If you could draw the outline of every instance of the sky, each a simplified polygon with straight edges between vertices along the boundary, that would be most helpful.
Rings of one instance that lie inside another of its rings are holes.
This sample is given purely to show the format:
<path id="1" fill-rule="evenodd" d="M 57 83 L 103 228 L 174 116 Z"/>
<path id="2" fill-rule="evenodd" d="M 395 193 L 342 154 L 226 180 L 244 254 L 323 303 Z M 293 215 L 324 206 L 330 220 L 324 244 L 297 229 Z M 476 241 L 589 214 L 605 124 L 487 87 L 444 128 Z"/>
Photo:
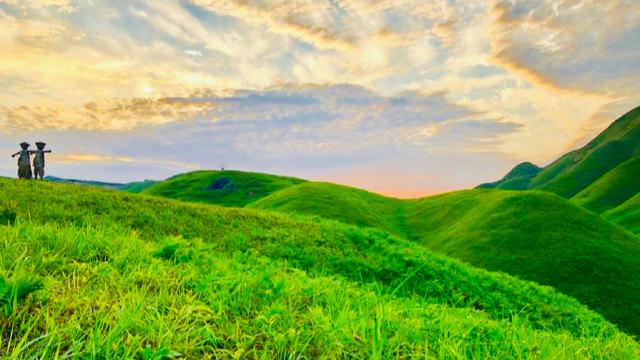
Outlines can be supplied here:
<path id="1" fill-rule="evenodd" d="M 393 196 L 414 197 L 472 187 L 480 183 L 500 179 L 511 167 L 525 160 L 544 166 L 565 152 L 583 145 L 617 118 L 640 104 L 640 0 L 228 0 L 112 0 L 0 0 L 0 152 L 6 155 L 0 163 L 0 175 L 16 176 L 17 165 L 10 155 L 19 149 L 18 142 L 45 141 L 53 152 L 47 159 L 46 173 L 56 176 L 117 182 L 164 178 L 186 171 L 222 168 L 272 173 L 350 185 Z"/>

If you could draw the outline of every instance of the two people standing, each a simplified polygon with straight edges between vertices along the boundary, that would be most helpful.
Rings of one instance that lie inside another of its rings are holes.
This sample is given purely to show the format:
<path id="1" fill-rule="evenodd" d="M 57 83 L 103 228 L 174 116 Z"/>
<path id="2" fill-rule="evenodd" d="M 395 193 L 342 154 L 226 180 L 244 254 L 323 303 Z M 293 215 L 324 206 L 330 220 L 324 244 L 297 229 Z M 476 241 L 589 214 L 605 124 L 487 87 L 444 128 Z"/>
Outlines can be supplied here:
<path id="1" fill-rule="evenodd" d="M 47 143 L 41 142 L 36 142 L 37 150 L 28 150 L 30 144 L 23 142 L 20 145 L 22 150 L 12 154 L 12 158 L 19 155 L 18 162 L 18 177 L 21 179 L 31 179 L 34 174 L 37 180 L 39 176 L 42 181 L 44 177 L 45 157 L 44 153 L 51 153 L 51 150 L 43 150 Z M 33 174 L 31 168 L 31 154 L 35 154 L 33 165 Z"/>

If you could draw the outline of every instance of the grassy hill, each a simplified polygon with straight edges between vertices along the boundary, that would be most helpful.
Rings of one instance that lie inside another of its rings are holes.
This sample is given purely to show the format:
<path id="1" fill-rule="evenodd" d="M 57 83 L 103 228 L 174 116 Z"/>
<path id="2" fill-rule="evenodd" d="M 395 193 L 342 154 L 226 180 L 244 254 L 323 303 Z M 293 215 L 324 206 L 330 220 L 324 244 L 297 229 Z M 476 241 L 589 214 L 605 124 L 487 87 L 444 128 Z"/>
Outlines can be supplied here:
<path id="1" fill-rule="evenodd" d="M 294 358 L 343 357 L 369 359 L 421 357 L 456 358 L 608 358 L 631 359 L 640 356 L 640 346 L 602 318 L 573 299 L 550 289 L 503 274 L 484 271 L 426 251 L 423 247 L 382 232 L 319 219 L 312 221 L 259 211 L 182 203 L 160 198 L 78 186 L 0 179 L 0 192 L 9 195 L 0 200 L 0 303 L 0 356 L 11 358 L 53 358 L 57 357 L 162 359 L 181 356 L 189 358 Z"/>
<path id="2" fill-rule="evenodd" d="M 497 190 L 480 190 L 462 191 L 416 200 L 392 199 L 350 188 L 327 184 L 309 182 L 273 194 L 253 203 L 249 207 L 293 213 L 319 216 L 362 226 L 369 226 L 388 231 L 414 241 L 429 249 L 486 269 L 501 271 L 543 284 L 552 286 L 597 310 L 607 318 L 636 334 L 640 334 L 640 304 L 636 301 L 640 296 L 640 240 L 596 215 L 558 196 L 543 192 L 517 192 Z"/>
<path id="3" fill-rule="evenodd" d="M 181 174 L 155 184 L 143 190 L 144 194 L 157 195 L 173 199 L 217 204 L 227 206 L 244 206 L 276 191 L 305 182 L 301 179 L 257 173 L 227 170 L 223 171 L 198 171 Z"/>
<path id="4" fill-rule="evenodd" d="M 608 219 L 622 226 L 637 235 L 640 235 L 640 192 L 633 197 L 621 205 L 604 213 L 603 216 Z"/>
<path id="5" fill-rule="evenodd" d="M 506 175 L 501 180 L 491 183 L 482 184 L 477 188 L 494 188 L 512 190 L 523 190 L 528 188 L 531 180 L 543 169 L 532 163 L 528 162 L 524 162 L 515 167 Z"/>
<path id="6" fill-rule="evenodd" d="M 604 175 L 572 198 L 574 202 L 595 212 L 600 213 L 616 207 L 640 192 L 640 154 L 619 165 Z"/>

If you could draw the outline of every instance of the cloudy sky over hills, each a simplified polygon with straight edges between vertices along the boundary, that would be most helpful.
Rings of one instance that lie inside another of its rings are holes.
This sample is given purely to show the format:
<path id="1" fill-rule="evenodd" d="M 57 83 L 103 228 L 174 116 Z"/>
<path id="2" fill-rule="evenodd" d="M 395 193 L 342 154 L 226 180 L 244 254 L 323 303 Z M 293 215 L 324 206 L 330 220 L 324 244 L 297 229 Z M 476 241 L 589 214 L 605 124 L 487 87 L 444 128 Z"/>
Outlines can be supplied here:
<path id="1" fill-rule="evenodd" d="M 519 161 L 530 160 L 543 164 L 584 143 L 616 118 L 640 103 L 640 0 L 594 0 L 460 1 L 384 0 L 276 1 L 236 0 L 149 1 L 0 0 L 0 148 L 7 158 L 0 162 L 0 174 L 15 176 L 15 163 L 9 156 L 21 141 L 46 140 L 55 151 L 46 168 L 51 175 L 113 181 L 161 178 L 189 170 L 220 167 L 276 173 L 344 183 L 394 195 L 412 196 L 467 187 L 498 178 Z"/>

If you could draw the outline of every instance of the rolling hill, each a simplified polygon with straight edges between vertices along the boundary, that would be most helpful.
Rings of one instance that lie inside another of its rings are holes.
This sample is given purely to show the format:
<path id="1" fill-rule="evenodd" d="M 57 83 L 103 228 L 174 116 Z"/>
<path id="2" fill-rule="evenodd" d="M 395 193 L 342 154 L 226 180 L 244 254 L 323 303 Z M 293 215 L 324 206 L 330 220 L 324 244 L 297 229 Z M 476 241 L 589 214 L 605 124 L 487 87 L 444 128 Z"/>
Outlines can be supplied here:
<path id="1" fill-rule="evenodd" d="M 295 178 L 256 173 L 228 170 L 223 171 L 198 171 L 180 174 L 146 188 L 141 192 L 151 195 L 156 195 L 174 199 L 215 204 L 226 206 L 244 206 L 276 191 L 304 182 L 304 180 Z"/>
<path id="2" fill-rule="evenodd" d="M 494 183 L 480 185 L 481 188 L 500 188 L 520 190 L 537 189 L 552 192 L 567 198 L 574 198 L 576 202 L 598 212 L 603 212 L 612 208 L 634 195 L 638 190 L 638 162 L 637 158 L 640 154 L 640 107 L 634 109 L 615 121 L 604 131 L 582 148 L 566 154 L 551 164 L 536 172 L 529 166 L 531 171 L 525 176 L 514 177 L 512 173 L 519 174 L 523 165 L 519 165 L 501 180 Z M 529 174 L 535 175 L 529 178 Z"/>
<path id="3" fill-rule="evenodd" d="M 249 205 L 248 207 L 325 217 L 344 222 L 382 229 L 419 243 L 429 249 L 483 268 L 507 273 L 553 287 L 576 298 L 633 333 L 640 334 L 640 307 L 636 300 L 640 295 L 640 240 L 599 217 L 558 196 L 544 192 L 517 192 L 501 190 L 478 190 L 462 191 L 416 200 L 391 199 L 346 187 L 309 182 L 275 193 Z"/>
<path id="4" fill-rule="evenodd" d="M 308 215 L 317 215 L 322 217 L 360 226 L 376 228 L 395 234 L 403 234 L 403 203 L 393 198 L 386 197 L 359 189 L 329 183 L 313 182 L 306 182 L 299 185 L 290 187 L 272 194 L 247 205 L 250 208 Z"/>
<path id="5" fill-rule="evenodd" d="M 0 179 L 0 192 L 8 195 L 0 201 L 0 286 L 0 329 L 3 341 L 0 354 L 11 358 L 52 358 L 56 357 L 161 359 L 174 357 L 201 358 L 205 356 L 232 358 L 346 357 L 379 359 L 392 357 L 485 358 L 635 358 L 640 356 L 640 346 L 601 317 L 573 299 L 553 290 L 500 273 L 487 272 L 427 251 L 423 247 L 376 230 L 360 228 L 328 220 L 296 218 L 262 211 L 183 203 L 167 199 L 87 187 Z"/>

